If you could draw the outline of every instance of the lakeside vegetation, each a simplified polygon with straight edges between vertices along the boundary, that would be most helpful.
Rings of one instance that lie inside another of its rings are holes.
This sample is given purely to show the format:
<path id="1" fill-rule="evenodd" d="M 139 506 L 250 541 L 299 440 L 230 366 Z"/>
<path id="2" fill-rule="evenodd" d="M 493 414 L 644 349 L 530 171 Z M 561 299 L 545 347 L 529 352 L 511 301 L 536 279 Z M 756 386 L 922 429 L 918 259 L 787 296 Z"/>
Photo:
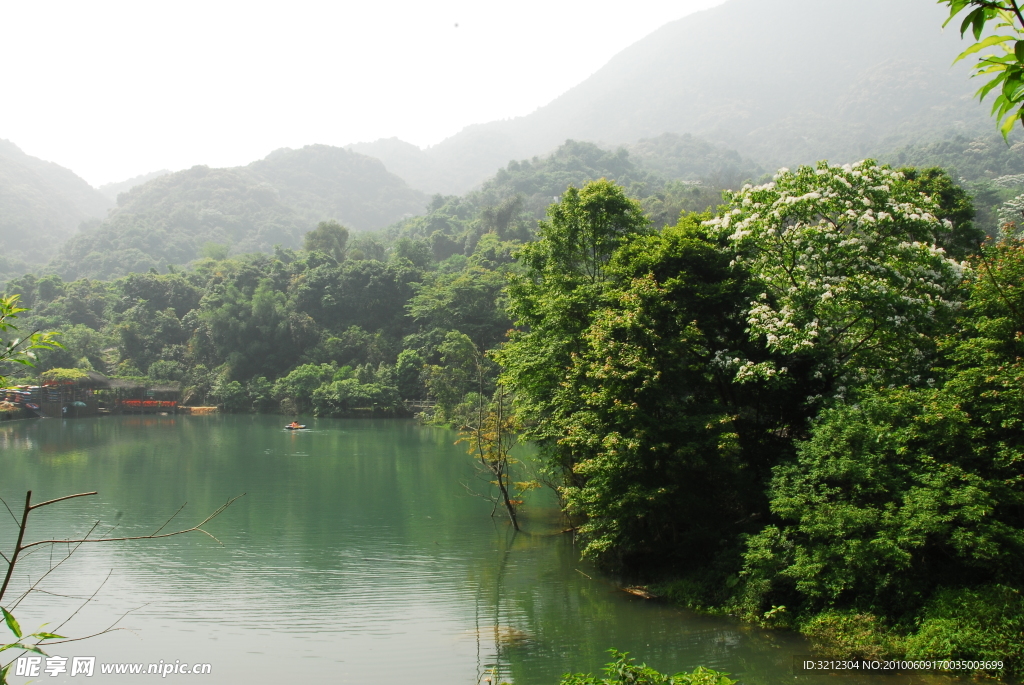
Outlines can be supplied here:
<path id="1" fill-rule="evenodd" d="M 230 412 L 278 411 L 340 417 L 359 409 L 397 416 L 413 401 L 433 403 L 424 419 L 441 425 L 481 427 L 490 406 L 515 406 L 515 426 L 541 449 L 541 480 L 554 488 L 585 555 L 610 570 L 652 583 L 681 604 L 771 627 L 799 630 L 836 657 L 980 660 L 1005 663 L 998 676 L 1018 679 L 1024 671 L 1024 573 L 1018 563 L 1024 554 L 1024 368 L 1024 242 L 1018 229 L 1024 209 L 1022 148 L 966 138 L 904 146 L 887 156 L 897 168 L 874 162 L 804 166 L 739 186 L 735 178 L 667 179 L 620 152 L 570 140 L 549 158 L 514 162 L 466 197 L 434 195 L 425 215 L 404 218 L 383 231 L 353 235 L 337 221 L 323 221 L 305 235 L 303 248 L 229 256 L 229 245 L 206 241 L 202 260 L 106 281 L 31 274 L 9 282 L 6 292 L 31 309 L 30 327 L 61 333 L 62 348 L 41 350 L 37 370 L 78 369 L 181 383 L 186 404 L 215 402 Z M 728 174 L 761 175 L 738 158 L 729 158 Z M 731 682 L 709 671 L 693 681 Z M 564 683 L 600 683 L 590 676 L 570 676 Z M 671 681 L 666 675 L 636 672 L 652 682 Z M 510 518 L 518 528 L 510 496 L 502 490 Z M 654 148 L 647 157 L 667 166 Z"/>
<path id="2" fill-rule="evenodd" d="M 186 401 L 217 401 L 228 411 L 294 411 L 335 417 L 362 406 L 393 414 L 408 400 L 434 400 L 433 422 L 465 426 L 494 393 L 512 392 L 523 434 L 540 446 L 546 481 L 555 486 L 589 556 L 607 568 L 661 582 L 667 594 L 694 608 L 731 613 L 767 626 L 799 629 L 829 648 L 851 655 L 1002 659 L 1009 677 L 1020 669 L 1020 556 L 1023 549 L 1019 368 L 1024 248 L 1012 224 L 982 247 L 969 194 L 940 170 L 895 169 L 868 163 L 780 171 L 772 181 L 728 194 L 717 212 L 684 212 L 678 223 L 658 229 L 622 187 L 604 180 L 569 188 L 532 233 L 525 202 L 500 211 L 454 198 L 435 198 L 429 215 L 406 221 L 384 235 L 350 237 L 344 227 L 327 221 L 305 236 L 305 250 L 199 261 L 187 272 L 132 274 L 113 282 L 26 276 L 8 286 L 32 312 L 31 325 L 62 330 L 63 349 L 41 350 L 38 369 L 96 368 L 182 383 Z"/>

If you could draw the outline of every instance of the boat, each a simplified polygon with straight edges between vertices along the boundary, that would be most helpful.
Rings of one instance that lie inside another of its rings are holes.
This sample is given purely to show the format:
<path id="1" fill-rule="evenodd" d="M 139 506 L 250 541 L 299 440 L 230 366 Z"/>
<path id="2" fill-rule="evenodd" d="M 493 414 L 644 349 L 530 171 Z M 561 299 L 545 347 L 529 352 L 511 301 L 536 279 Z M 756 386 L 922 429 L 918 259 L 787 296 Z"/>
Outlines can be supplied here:
<path id="1" fill-rule="evenodd" d="M 288 424 L 283 427 L 287 430 L 298 430 L 305 429 L 306 425 L 302 424 L 298 424 L 293 422 L 292 424 Z"/>

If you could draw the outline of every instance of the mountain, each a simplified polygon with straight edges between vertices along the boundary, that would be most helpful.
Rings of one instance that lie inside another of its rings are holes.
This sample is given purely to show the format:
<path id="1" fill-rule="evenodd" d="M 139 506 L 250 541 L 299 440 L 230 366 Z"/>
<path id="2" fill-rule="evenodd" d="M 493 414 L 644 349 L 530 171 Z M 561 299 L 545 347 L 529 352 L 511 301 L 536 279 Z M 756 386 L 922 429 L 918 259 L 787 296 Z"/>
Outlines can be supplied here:
<path id="1" fill-rule="evenodd" d="M 380 161 L 348 150 L 324 145 L 311 145 L 298 150 L 282 149 L 244 167 L 213 169 L 203 166 L 160 176 L 118 195 L 118 206 L 104 223 L 78 234 L 66 243 L 48 268 L 68 279 L 83 277 L 106 278 L 193 261 L 210 243 L 228 247 L 231 253 L 271 252 L 275 245 L 298 247 L 304 234 L 323 220 L 334 219 L 357 231 L 381 228 L 411 214 L 422 212 L 427 197 L 387 171 Z"/>
<path id="2" fill-rule="evenodd" d="M 85 181 L 66 168 L 28 155 L 10 141 L 0 139 L 0 272 L 10 273 L 12 269 L 23 269 L 29 265 L 44 263 L 56 253 L 58 245 L 76 232 L 83 221 L 104 217 L 112 203 Z"/>
<path id="3" fill-rule="evenodd" d="M 169 170 L 164 169 L 145 174 L 139 175 L 123 181 L 110 183 L 99 186 L 97 190 L 116 204 L 118 196 L 136 186 L 141 185 L 149 181 L 171 173 Z"/>
<path id="4" fill-rule="evenodd" d="M 571 137 L 612 147 L 667 133 L 690 134 L 735 150 L 767 167 L 805 163 L 822 158 L 846 161 L 957 132 L 973 135 L 994 130 L 987 108 L 971 97 L 978 84 L 969 79 L 967 61 L 951 69 L 950 63 L 964 47 L 955 28 L 940 29 L 946 12 L 932 0 L 859 0 L 855 2 L 825 2 L 818 0 L 731 0 L 721 5 L 669 23 L 616 55 L 593 75 L 547 105 L 524 117 L 472 126 L 418 154 L 392 140 L 360 144 L 356 149 L 381 158 L 387 167 L 421 189 L 457 194 L 477 185 L 511 160 L 546 154 Z M 433 169 L 434 188 L 416 174 L 420 169 Z"/>
<path id="5" fill-rule="evenodd" d="M 380 161 L 353 151 L 325 145 L 311 145 L 298 150 L 284 149 L 273 152 L 264 159 L 252 163 L 246 167 L 247 172 L 264 183 L 268 183 L 278 191 L 282 202 L 296 211 L 301 220 L 311 228 L 318 222 L 327 219 L 334 219 L 357 231 L 370 230 L 386 226 L 407 215 L 422 212 L 427 198 L 421 191 L 411 189 L 399 176 L 387 171 Z"/>

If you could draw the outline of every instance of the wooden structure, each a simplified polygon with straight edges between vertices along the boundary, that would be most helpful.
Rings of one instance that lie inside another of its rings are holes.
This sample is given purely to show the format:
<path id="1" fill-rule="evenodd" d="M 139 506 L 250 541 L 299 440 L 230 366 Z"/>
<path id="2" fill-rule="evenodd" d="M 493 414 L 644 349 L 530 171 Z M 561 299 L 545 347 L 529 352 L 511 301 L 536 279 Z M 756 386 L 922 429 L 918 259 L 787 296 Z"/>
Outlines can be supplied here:
<path id="1" fill-rule="evenodd" d="M 127 379 L 109 379 L 109 395 L 108 406 L 112 412 L 130 414 L 176 413 L 180 399 L 180 385 L 176 383 L 155 383 L 149 382 L 144 379 L 135 380 Z"/>
<path id="2" fill-rule="evenodd" d="M 101 374 L 91 371 L 85 373 L 83 377 L 72 380 L 51 379 L 43 381 L 42 385 L 29 388 L 32 392 L 31 399 L 24 404 L 38 406 L 32 411 L 41 416 L 55 418 L 74 418 L 94 416 L 100 413 L 100 400 L 98 391 L 106 387 L 109 380 Z"/>

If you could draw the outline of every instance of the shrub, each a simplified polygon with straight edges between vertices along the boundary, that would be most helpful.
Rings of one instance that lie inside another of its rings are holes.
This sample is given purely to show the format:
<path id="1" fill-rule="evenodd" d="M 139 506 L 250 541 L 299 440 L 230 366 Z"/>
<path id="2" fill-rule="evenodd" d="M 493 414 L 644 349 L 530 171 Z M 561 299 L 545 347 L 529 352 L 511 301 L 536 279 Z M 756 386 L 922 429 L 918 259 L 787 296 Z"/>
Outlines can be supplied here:
<path id="1" fill-rule="evenodd" d="M 908 659 L 938 659 L 1003 661 L 1004 671 L 988 673 L 1008 678 L 1017 678 L 1024 673 L 1024 598 L 1020 590 L 1003 585 L 990 585 L 973 589 L 945 588 L 936 593 L 925 609 L 920 627 L 907 643 L 906 655 Z"/>
<path id="2" fill-rule="evenodd" d="M 679 673 L 672 675 L 663 674 L 643 664 L 638 665 L 625 653 L 613 649 L 609 651 L 615 660 L 608 663 L 604 669 L 606 678 L 601 679 L 589 674 L 565 674 L 558 685 L 734 685 L 737 681 L 728 678 L 726 674 L 702 667 L 698 667 L 691 674 Z"/>

